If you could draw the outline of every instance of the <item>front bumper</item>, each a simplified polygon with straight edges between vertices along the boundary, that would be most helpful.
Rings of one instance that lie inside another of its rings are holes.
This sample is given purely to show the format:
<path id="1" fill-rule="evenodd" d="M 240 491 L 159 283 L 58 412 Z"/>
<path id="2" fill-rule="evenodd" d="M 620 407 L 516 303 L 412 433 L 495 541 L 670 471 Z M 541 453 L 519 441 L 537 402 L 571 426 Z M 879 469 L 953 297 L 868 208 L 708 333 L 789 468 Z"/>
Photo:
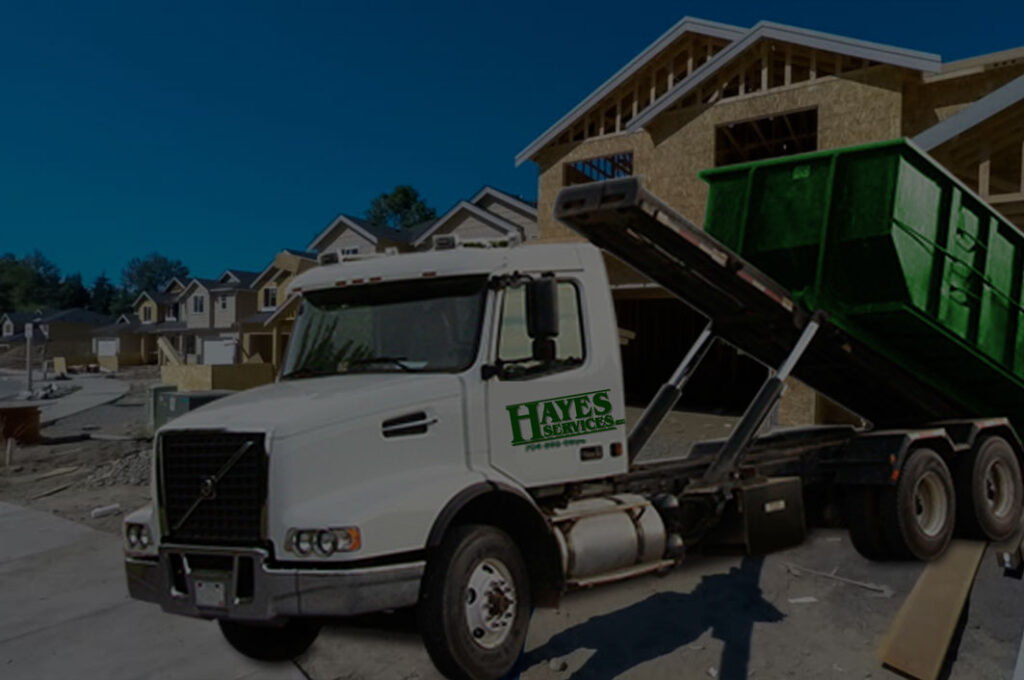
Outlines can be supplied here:
<path id="1" fill-rule="evenodd" d="M 301 616 L 322 617 L 347 616 L 415 605 L 426 562 L 420 561 L 362 568 L 295 568 L 268 568 L 268 552 L 258 549 L 228 549 L 167 546 L 162 549 L 156 559 L 126 558 L 126 571 L 129 593 L 133 598 L 160 604 L 164 611 L 193 617 L 262 621 Z"/>

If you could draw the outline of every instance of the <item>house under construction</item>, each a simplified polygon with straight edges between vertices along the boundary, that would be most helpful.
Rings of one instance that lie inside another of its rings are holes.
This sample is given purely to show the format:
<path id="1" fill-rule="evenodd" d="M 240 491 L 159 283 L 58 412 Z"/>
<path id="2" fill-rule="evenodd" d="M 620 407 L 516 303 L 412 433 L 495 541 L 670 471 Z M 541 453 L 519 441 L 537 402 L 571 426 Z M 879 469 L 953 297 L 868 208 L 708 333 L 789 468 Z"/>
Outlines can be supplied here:
<path id="1" fill-rule="evenodd" d="M 746 28 L 686 17 L 661 36 L 519 153 L 516 164 L 532 161 L 538 166 L 539 238 L 551 241 L 575 238 L 552 218 L 555 196 L 567 185 L 633 175 L 642 176 L 647 188 L 698 224 L 703 221 L 707 187 L 696 173 L 704 168 L 908 136 L 1015 223 L 1024 229 L 1024 47 L 946 63 L 937 55 L 769 22 Z M 628 399 L 647 399 L 666 377 L 650 367 L 669 363 L 643 361 L 654 351 L 665 357 L 680 356 L 703 324 L 704 320 L 617 260 L 608 262 L 621 327 L 636 335 L 623 351 Z M 684 403 L 690 408 L 730 411 L 745 402 L 763 376 L 763 368 L 721 347 L 695 379 L 705 384 L 689 394 L 716 394 L 711 401 Z M 813 395 L 795 389 L 782 420 L 795 422 L 809 419 Z M 827 416 L 828 404 L 819 398 L 813 410 L 817 420 Z"/>

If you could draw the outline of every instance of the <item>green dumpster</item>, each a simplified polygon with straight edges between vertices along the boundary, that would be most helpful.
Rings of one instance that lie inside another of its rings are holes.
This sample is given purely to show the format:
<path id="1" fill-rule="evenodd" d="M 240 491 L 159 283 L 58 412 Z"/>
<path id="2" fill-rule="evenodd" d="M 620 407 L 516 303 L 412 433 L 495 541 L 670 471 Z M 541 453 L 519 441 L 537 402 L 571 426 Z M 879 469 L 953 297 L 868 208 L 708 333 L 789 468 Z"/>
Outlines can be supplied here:
<path id="1" fill-rule="evenodd" d="M 825 310 L 839 329 L 914 373 L 933 389 L 969 406 L 972 412 L 963 416 L 1008 416 L 1024 431 L 1024 234 L 921 150 L 905 139 L 786 157 L 702 171 L 701 177 L 711 185 L 704 229 L 790 290 L 808 310 Z"/>

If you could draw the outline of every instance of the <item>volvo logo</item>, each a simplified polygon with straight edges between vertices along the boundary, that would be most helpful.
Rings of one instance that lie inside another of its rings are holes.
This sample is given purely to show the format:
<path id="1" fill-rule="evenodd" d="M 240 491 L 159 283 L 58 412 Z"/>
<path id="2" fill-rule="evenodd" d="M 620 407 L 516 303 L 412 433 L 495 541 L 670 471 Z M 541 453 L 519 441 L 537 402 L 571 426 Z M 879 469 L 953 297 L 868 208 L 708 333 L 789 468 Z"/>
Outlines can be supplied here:
<path id="1" fill-rule="evenodd" d="M 209 500 L 215 498 L 216 494 L 216 485 L 217 481 L 216 476 L 212 475 L 201 477 L 199 494 L 201 499 Z"/>

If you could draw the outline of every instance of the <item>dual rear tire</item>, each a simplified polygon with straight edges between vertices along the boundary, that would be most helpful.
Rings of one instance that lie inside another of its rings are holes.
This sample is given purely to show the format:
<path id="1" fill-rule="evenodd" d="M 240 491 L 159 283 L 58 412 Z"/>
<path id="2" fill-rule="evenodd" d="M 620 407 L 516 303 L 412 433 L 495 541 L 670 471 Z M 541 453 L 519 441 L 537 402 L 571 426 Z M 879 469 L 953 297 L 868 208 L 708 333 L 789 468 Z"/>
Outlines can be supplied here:
<path id="1" fill-rule="evenodd" d="M 942 457 L 932 449 L 922 447 L 911 452 L 895 485 L 848 487 L 846 495 L 846 516 L 852 543 L 861 555 L 872 560 L 907 559 L 930 560 L 942 555 L 955 533 L 961 537 L 997 541 L 1009 538 L 1020 522 L 1024 492 L 1020 467 L 1012 447 L 1002 437 L 992 436 L 982 441 L 969 452 L 959 454 L 956 460 L 956 482 Z"/>

